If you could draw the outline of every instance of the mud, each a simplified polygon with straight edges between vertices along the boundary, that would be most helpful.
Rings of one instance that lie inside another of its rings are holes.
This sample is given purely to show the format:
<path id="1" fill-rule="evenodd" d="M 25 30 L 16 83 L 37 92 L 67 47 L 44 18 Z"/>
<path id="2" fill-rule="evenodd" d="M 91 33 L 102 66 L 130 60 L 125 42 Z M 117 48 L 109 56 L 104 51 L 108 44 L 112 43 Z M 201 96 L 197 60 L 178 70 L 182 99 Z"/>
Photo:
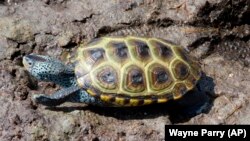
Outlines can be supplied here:
<path id="1" fill-rule="evenodd" d="M 164 125 L 169 124 L 250 124 L 250 117 L 249 104 L 250 98 L 250 22 L 249 17 L 250 11 L 249 0 L 232 1 L 228 0 L 176 0 L 116 0 L 112 1 L 100 0 L 73 1 L 63 0 L 56 1 L 52 0 L 1 0 L 0 5 L 0 132 L 0 140 L 96 140 L 164 140 Z M 32 95 L 41 93 L 50 94 L 61 88 L 51 83 L 40 82 L 28 74 L 21 61 L 23 56 L 32 53 L 38 53 L 53 56 L 64 60 L 65 53 L 74 51 L 78 45 L 86 43 L 94 38 L 108 35 L 135 35 L 160 37 L 182 46 L 188 50 L 190 54 L 199 59 L 204 74 L 197 86 L 197 91 L 191 91 L 178 101 L 158 105 L 130 108 L 111 108 L 97 107 L 79 104 L 66 103 L 58 107 L 50 108 L 35 104 L 31 99 Z"/>

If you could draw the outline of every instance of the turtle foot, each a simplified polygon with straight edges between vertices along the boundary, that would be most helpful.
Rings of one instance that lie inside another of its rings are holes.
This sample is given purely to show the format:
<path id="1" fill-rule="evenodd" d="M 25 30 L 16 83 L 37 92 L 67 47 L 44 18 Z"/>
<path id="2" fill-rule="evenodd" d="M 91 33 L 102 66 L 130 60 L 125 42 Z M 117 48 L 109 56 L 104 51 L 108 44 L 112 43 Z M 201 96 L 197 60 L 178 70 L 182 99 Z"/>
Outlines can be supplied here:
<path id="1" fill-rule="evenodd" d="M 42 94 L 37 94 L 33 96 L 33 101 L 38 104 L 41 104 L 47 106 L 56 106 L 64 102 L 64 100 L 56 99 L 54 99 L 46 95 Z"/>

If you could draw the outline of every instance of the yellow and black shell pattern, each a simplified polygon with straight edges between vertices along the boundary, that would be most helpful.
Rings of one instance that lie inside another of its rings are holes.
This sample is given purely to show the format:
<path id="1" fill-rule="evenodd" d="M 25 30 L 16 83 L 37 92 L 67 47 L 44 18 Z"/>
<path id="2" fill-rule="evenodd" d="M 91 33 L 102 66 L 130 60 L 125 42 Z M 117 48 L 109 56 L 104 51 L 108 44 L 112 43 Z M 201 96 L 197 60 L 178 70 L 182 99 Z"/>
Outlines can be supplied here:
<path id="1" fill-rule="evenodd" d="M 107 37 L 97 38 L 87 44 L 87 45 L 79 47 L 71 60 L 75 65 L 75 72 L 79 86 L 85 89 L 91 95 L 106 103 L 112 104 L 116 106 L 137 106 L 146 105 L 154 103 L 163 103 L 173 99 L 173 100 L 181 98 L 186 92 L 194 88 L 201 75 L 201 70 L 197 61 L 193 58 L 182 48 L 162 39 L 156 38 L 129 36 L 125 36 L 121 37 Z"/>

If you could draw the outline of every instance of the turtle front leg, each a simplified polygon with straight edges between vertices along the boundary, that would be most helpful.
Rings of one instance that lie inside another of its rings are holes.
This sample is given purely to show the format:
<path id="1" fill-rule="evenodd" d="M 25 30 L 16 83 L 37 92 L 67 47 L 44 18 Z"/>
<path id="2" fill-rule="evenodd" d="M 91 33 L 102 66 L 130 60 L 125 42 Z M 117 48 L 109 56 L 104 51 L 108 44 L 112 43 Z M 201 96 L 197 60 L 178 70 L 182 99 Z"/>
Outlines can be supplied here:
<path id="1" fill-rule="evenodd" d="M 39 104 L 41 104 L 47 106 L 56 106 L 61 104 L 67 101 L 68 96 L 69 96 L 80 89 L 78 86 L 70 86 L 72 87 L 65 88 L 58 91 L 51 95 L 38 94 L 33 96 L 34 101 Z"/>
<path id="2" fill-rule="evenodd" d="M 97 97 L 94 97 L 87 93 L 89 92 L 85 91 L 87 90 L 81 89 L 74 94 L 69 96 L 68 100 L 67 101 L 74 103 L 83 103 L 88 105 L 103 106 L 108 104 L 102 102 L 101 100 L 96 98 Z"/>

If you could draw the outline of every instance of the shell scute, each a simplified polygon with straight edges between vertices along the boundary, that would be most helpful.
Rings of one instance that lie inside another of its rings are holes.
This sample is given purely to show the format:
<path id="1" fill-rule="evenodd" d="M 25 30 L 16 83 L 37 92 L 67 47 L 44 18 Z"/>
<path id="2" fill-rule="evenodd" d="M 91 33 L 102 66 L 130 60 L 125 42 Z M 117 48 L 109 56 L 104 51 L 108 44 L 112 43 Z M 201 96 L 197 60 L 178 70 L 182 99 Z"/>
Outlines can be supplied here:
<path id="1" fill-rule="evenodd" d="M 116 70 L 111 66 L 109 65 L 104 65 L 106 66 L 102 66 L 97 69 L 93 71 L 93 76 L 98 84 L 100 86 L 105 89 L 111 90 L 109 89 L 115 89 L 117 88 L 118 78 Z"/>
<path id="2" fill-rule="evenodd" d="M 146 84 L 145 80 L 146 80 L 144 72 L 142 69 L 135 65 L 128 65 L 125 69 L 124 67 L 123 77 L 124 83 L 122 85 L 124 89 L 125 90 L 132 93 L 136 93 L 144 91 L 146 88 Z"/>
<path id="3" fill-rule="evenodd" d="M 173 70 L 173 74 L 174 72 L 175 78 L 176 78 L 180 80 L 183 80 L 187 78 L 189 74 L 189 68 L 186 64 L 179 60 L 175 60 L 173 63 L 172 67 L 171 67 Z"/>
<path id="4" fill-rule="evenodd" d="M 167 68 L 162 65 L 158 63 L 154 63 L 150 65 L 148 69 L 149 76 L 148 77 L 150 81 L 149 80 L 150 85 L 149 86 L 155 91 L 157 91 L 162 90 L 167 88 L 173 83 L 173 79 L 171 75 L 171 74 Z"/>
<path id="5" fill-rule="evenodd" d="M 155 56 L 161 60 L 163 60 L 167 62 L 168 63 L 170 63 L 172 59 L 173 57 L 174 59 L 174 55 L 172 50 L 170 46 L 168 46 L 168 45 L 156 40 L 151 40 L 149 41 L 154 50 L 153 53 L 154 51 Z"/>
<path id="6" fill-rule="evenodd" d="M 118 63 L 120 63 L 124 61 L 129 57 L 128 48 L 124 42 L 118 41 L 112 41 L 107 44 L 107 49 L 109 53 L 108 55 L 115 61 Z"/>
<path id="7" fill-rule="evenodd" d="M 90 70 L 95 66 L 99 64 L 105 60 L 105 50 L 102 48 L 91 48 L 83 52 L 82 58 L 80 60 L 81 62 L 79 63 L 82 63 L 86 69 Z"/>
<path id="8" fill-rule="evenodd" d="M 178 99 L 184 95 L 187 91 L 187 88 L 184 83 L 176 83 L 173 89 L 173 97 L 174 99 Z"/>
<path id="9" fill-rule="evenodd" d="M 131 52 L 133 57 L 138 60 L 144 62 L 148 62 L 151 58 L 150 49 L 147 43 L 144 41 L 136 39 L 129 39 L 127 42 L 130 47 L 131 45 Z"/>

